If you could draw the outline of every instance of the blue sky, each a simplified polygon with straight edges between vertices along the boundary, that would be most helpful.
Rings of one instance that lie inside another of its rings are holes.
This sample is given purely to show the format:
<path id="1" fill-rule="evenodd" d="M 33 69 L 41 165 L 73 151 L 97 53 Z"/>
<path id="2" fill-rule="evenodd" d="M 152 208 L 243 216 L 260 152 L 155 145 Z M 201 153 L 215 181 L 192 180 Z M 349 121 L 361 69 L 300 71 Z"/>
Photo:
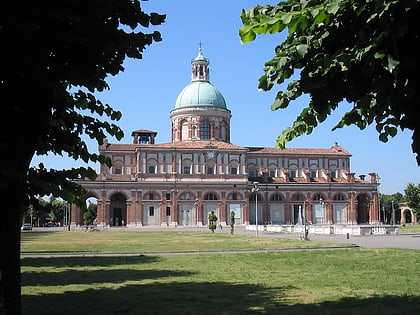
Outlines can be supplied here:
<path id="1" fill-rule="evenodd" d="M 175 101 L 179 93 L 190 81 L 191 59 L 197 55 L 199 45 L 201 41 L 204 55 L 210 62 L 210 81 L 224 95 L 228 108 L 232 111 L 231 128 L 231 143 L 242 146 L 252 146 L 273 147 L 277 137 L 283 129 L 291 125 L 297 115 L 306 104 L 307 98 L 303 98 L 290 105 L 288 109 L 271 111 L 270 106 L 278 89 L 267 92 L 258 91 L 258 78 L 262 75 L 264 62 L 271 59 L 275 46 L 281 42 L 284 34 L 259 36 L 253 43 L 241 44 L 238 32 L 242 24 L 240 18 L 241 10 L 260 4 L 276 4 L 277 1 L 244 0 L 226 1 L 215 0 L 211 1 L 191 0 L 170 1 L 166 0 L 151 0 L 141 3 L 145 11 L 167 14 L 165 25 L 150 28 L 150 31 L 159 29 L 164 40 L 147 47 L 142 60 L 127 59 L 124 65 L 125 71 L 107 80 L 111 90 L 97 94 L 97 98 L 123 113 L 123 117 L 117 124 L 124 130 L 125 136 L 121 143 L 132 143 L 131 132 L 138 129 L 149 129 L 159 132 L 156 141 L 160 143 L 171 142 L 171 137 L 169 112 L 174 108 Z M 373 126 L 361 131 L 353 126 L 333 132 L 331 130 L 344 110 L 333 115 L 310 135 L 304 135 L 290 142 L 287 147 L 302 148 L 329 148 L 337 142 L 352 154 L 351 167 L 356 176 L 373 172 L 378 173 L 381 179 L 380 192 L 386 194 L 403 193 L 408 183 L 419 183 L 419 172 L 414 155 L 411 150 L 411 131 L 403 132 L 385 143 L 380 142 Z M 32 163 L 45 162 L 46 166 L 59 169 L 73 167 L 84 163 L 60 157 L 36 157 Z M 91 151 L 97 152 L 97 145 L 93 142 L 87 141 Z M 110 137 L 109 142 L 117 142 Z M 99 170 L 97 164 L 94 169 Z"/>

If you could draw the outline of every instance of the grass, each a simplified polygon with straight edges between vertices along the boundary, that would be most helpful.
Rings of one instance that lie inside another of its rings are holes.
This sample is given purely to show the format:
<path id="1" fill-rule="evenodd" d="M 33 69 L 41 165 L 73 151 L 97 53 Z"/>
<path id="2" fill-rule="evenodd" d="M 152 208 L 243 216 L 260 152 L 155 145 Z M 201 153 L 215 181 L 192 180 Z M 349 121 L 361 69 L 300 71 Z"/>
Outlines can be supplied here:
<path id="1" fill-rule="evenodd" d="M 408 224 L 405 226 L 400 226 L 399 228 L 399 232 L 402 233 L 420 233 L 420 224 Z"/>
<path id="2" fill-rule="evenodd" d="M 22 233 L 21 249 L 22 253 L 58 253 L 62 252 L 71 253 L 81 253 L 85 252 L 94 253 L 144 253 L 170 251 L 184 251 L 247 250 L 287 248 L 296 248 L 328 246 L 336 246 L 330 243 L 323 243 L 294 240 L 289 240 L 274 238 L 256 238 L 252 236 L 245 236 L 233 235 L 226 233 L 217 233 L 213 234 L 208 230 L 199 232 L 188 231 L 142 232 L 94 232 L 74 231 L 70 232 L 62 231 L 46 231 L 40 232 Z"/>
<path id="3" fill-rule="evenodd" d="M 420 251 L 397 249 L 366 250 L 362 249 L 341 250 L 295 251 L 272 253 L 217 254 L 162 256 L 152 254 L 133 257 L 88 257 L 22 258 L 22 300 L 24 314 L 232 314 L 327 314 L 373 314 L 420 314 Z M 144 252 L 153 253 L 170 249 L 179 251 L 202 250 L 228 250 L 322 246 L 312 242 L 271 238 L 259 238 L 218 233 L 190 232 L 185 233 L 173 232 L 91 232 L 22 233 L 22 251 L 27 252 L 82 252 Z"/>

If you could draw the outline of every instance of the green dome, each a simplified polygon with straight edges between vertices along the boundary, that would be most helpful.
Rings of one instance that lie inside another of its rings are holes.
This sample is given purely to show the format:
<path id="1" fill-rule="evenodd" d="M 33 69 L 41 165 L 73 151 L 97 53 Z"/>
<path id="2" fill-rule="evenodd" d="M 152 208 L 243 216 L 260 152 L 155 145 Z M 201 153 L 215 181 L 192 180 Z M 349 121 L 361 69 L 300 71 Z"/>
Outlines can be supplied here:
<path id="1" fill-rule="evenodd" d="M 179 108 L 199 106 L 208 106 L 226 109 L 226 104 L 225 100 L 223 96 L 213 85 L 206 81 L 194 81 L 183 89 L 180 93 L 176 101 L 175 108 Z"/>

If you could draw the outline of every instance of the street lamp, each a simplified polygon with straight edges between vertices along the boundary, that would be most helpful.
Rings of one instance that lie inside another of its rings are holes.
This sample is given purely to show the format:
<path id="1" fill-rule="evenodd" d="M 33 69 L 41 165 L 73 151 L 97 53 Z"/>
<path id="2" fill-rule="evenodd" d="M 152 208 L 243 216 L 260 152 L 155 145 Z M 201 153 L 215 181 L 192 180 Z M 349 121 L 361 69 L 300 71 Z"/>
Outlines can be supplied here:
<path id="1" fill-rule="evenodd" d="M 396 224 L 395 219 L 396 221 L 395 214 L 394 201 L 391 201 L 392 205 L 392 225 L 395 225 Z"/>
<path id="2" fill-rule="evenodd" d="M 320 197 L 319 202 L 322 208 L 322 211 L 321 224 L 324 224 L 325 210 L 325 202 L 324 202 L 322 197 Z"/>
<path id="3" fill-rule="evenodd" d="M 252 186 L 251 191 L 255 193 L 255 211 L 256 229 L 256 237 L 258 237 L 258 193 L 259 189 L 258 182 L 253 182 L 253 188 Z"/>

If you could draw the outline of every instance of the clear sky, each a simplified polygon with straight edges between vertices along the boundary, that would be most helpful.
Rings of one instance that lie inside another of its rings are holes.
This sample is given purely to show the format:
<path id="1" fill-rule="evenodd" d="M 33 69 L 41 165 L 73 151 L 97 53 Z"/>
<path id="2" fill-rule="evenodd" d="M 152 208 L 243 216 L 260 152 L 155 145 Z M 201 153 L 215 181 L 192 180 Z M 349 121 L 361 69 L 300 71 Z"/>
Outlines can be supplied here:
<path id="1" fill-rule="evenodd" d="M 306 104 L 307 98 L 296 101 L 287 109 L 271 111 L 270 106 L 278 89 L 267 92 L 258 91 L 258 78 L 262 75 L 264 62 L 272 58 L 275 46 L 283 41 L 284 34 L 266 35 L 258 37 L 254 42 L 244 44 L 240 42 L 239 30 L 242 25 L 240 18 L 241 10 L 250 8 L 258 4 L 277 4 L 278 1 L 246 0 L 211 1 L 193 0 L 151 0 L 141 3 L 145 12 L 156 12 L 167 15 L 166 23 L 149 29 L 161 31 L 163 40 L 146 48 L 142 61 L 129 59 L 124 63 L 125 71 L 107 80 L 111 90 L 97 94 L 97 98 L 123 113 L 123 117 L 117 124 L 124 130 L 125 136 L 121 143 L 132 143 L 131 131 L 139 129 L 146 129 L 158 131 L 156 143 L 171 142 L 171 125 L 169 114 L 174 107 L 177 96 L 184 87 L 190 83 L 191 59 L 197 56 L 199 45 L 201 41 L 204 56 L 210 60 L 210 82 L 224 95 L 228 108 L 232 111 L 231 128 L 231 143 L 241 146 L 273 147 L 277 137 L 283 129 L 291 125 L 295 118 Z M 386 194 L 403 193 L 408 183 L 420 184 L 418 167 L 411 149 L 411 131 L 402 132 L 385 143 L 380 142 L 373 126 L 361 131 L 354 126 L 332 132 L 331 130 L 344 110 L 339 113 L 333 115 L 310 135 L 304 135 L 290 142 L 287 146 L 295 148 L 329 148 L 336 142 L 352 154 L 351 167 L 356 176 L 373 172 L 378 173 L 380 178 L 380 192 Z M 33 163 L 44 162 L 47 166 L 59 169 L 72 167 L 84 164 L 60 157 L 36 157 Z M 91 151 L 97 152 L 97 145 L 93 142 L 87 141 Z M 111 137 L 108 142 L 118 142 Z M 343 104 L 343 108 L 351 105 Z M 94 166 L 97 171 L 100 166 Z"/>

